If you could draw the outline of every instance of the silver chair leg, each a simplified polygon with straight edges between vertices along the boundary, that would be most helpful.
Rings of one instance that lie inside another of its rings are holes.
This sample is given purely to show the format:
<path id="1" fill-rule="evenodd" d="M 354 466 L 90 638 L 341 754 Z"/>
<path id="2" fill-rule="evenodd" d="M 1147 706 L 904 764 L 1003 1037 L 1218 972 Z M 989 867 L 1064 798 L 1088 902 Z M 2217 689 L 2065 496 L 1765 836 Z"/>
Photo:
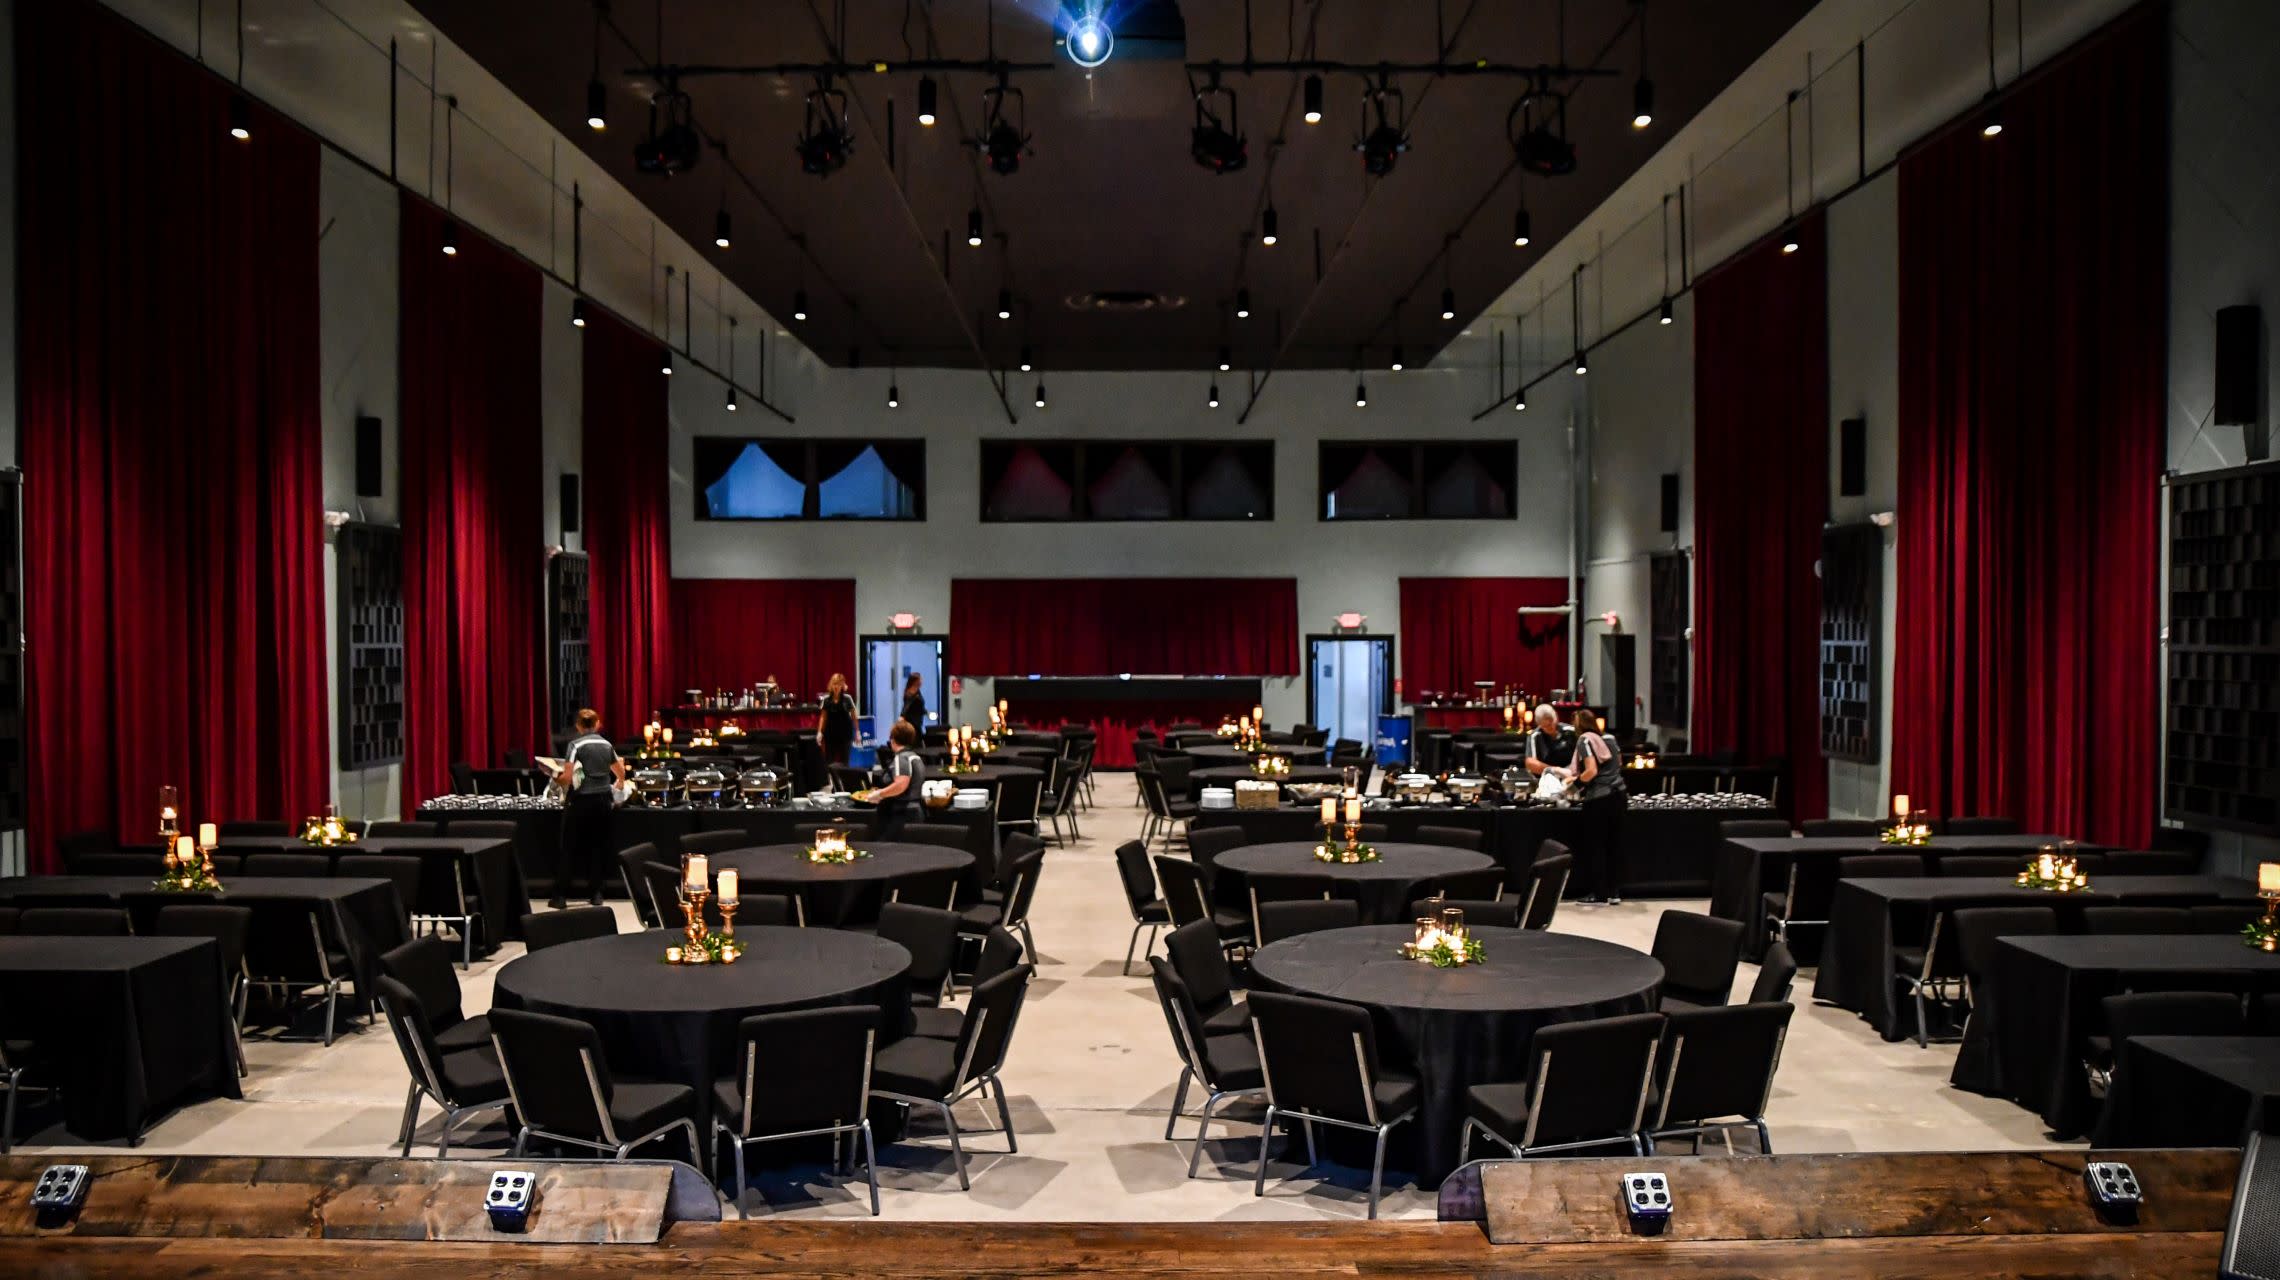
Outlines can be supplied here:
<path id="1" fill-rule="evenodd" d="M 1207 1129 L 1214 1112 L 1223 1095 L 1215 1092 L 1208 1097 L 1202 1113 L 1201 1121 L 1193 1146 L 1186 1176 L 1191 1179 L 1195 1177 L 1200 1157 L 1201 1148 L 1204 1143 Z"/>
<path id="2" fill-rule="evenodd" d="M 423 1096 L 419 1085 L 415 1081 L 409 1087 L 399 1135 L 402 1156 L 408 1159 L 416 1127 L 416 1120 Z"/>
<path id="3" fill-rule="evenodd" d="M 1167 1119 L 1165 1135 L 1166 1141 L 1173 1138 L 1177 1119 L 1181 1113 L 1186 1091 L 1193 1076 L 1193 1069 L 1183 1065 Z"/>
<path id="4" fill-rule="evenodd" d="M 451 1138 L 452 1128 L 461 1113 L 447 1107 L 443 1111 L 438 1138 L 437 1160 L 447 1159 Z"/>
<path id="5" fill-rule="evenodd" d="M 1769 1131 L 1766 1124 L 1761 1117 L 1754 1122 L 1760 1141 L 1760 1154 L 1767 1155 L 1772 1154 Z"/>
<path id="6" fill-rule="evenodd" d="M 510 1158 L 520 1158 L 524 1153 L 531 1131 L 529 1126 L 526 1124 L 520 1127 L 510 1150 Z"/>
<path id="7" fill-rule="evenodd" d="M 338 979 L 327 982 L 326 993 L 324 1043 L 329 1048 L 335 1041 L 335 1022 L 339 991 Z"/>
<path id="8" fill-rule="evenodd" d="M 1265 1176 L 1277 1110 L 1271 1101 L 1266 1112 L 1261 1138 L 1258 1166 L 1255 1178 L 1254 1193 L 1255 1197 L 1263 1197 Z"/>
<path id="9" fill-rule="evenodd" d="M 937 1102 L 937 1106 L 941 1113 L 948 1132 L 955 1166 L 957 1170 L 962 1190 L 970 1190 L 971 1183 L 955 1117 L 947 1102 Z"/>
<path id="10" fill-rule="evenodd" d="M 874 1217 L 880 1215 L 880 1193 L 871 1126 L 867 1118 L 861 1124 L 860 1130 L 863 1143 L 865 1166 L 870 1192 L 871 1212 Z M 739 1151 L 739 1162 L 741 1167 L 741 1151 Z"/>
<path id="11" fill-rule="evenodd" d="M 21 1071 L 10 1071 L 5 1082 L 7 1093 L 4 1109 L 0 1109 L 0 1154 L 6 1154 L 12 1150 L 14 1140 L 21 1083 Z"/>
<path id="12" fill-rule="evenodd" d="M 1460 1137 L 1460 1147 L 1458 1164 L 1460 1168 L 1469 1162 L 1469 1149 L 1473 1130 L 1478 1122 L 1469 1117 L 1462 1127 Z"/>
<path id="13" fill-rule="evenodd" d="M 1316 1128 L 1311 1117 L 1302 1119 L 1302 1125 L 1306 1141 L 1310 1169 L 1317 1166 L 1320 1162 L 1317 1150 L 1316 1137 Z"/>
<path id="14" fill-rule="evenodd" d="M 993 1077 L 990 1082 L 995 1091 L 1001 1126 L 1008 1140 L 1008 1153 L 1012 1154 L 1018 1151 L 1014 1130 L 1011 1124 L 1008 1098 L 1002 1080 Z"/>
<path id="15" fill-rule="evenodd" d="M 1125 976 L 1130 976 L 1130 968 L 1138 943 L 1139 933 L 1144 926 L 1140 923 L 1136 922 L 1129 939 L 1127 953 L 1122 966 L 1121 973 Z"/>
<path id="16" fill-rule="evenodd" d="M 1920 1048 L 1929 1048 L 1928 1032 L 1928 1016 L 1922 983 L 1917 983 L 1913 993 L 1917 1026 L 1917 1039 Z"/>
<path id="17" fill-rule="evenodd" d="M 735 1185 L 735 1198 L 740 1219 L 749 1218 L 748 1201 L 748 1187 L 744 1143 L 740 1140 L 733 1141 Z"/>
<path id="18" fill-rule="evenodd" d="M 1377 1219 L 1382 1186 L 1383 1168 L 1389 1127 L 1381 1125 L 1377 1130 L 1374 1148 L 1368 1204 L 1368 1219 Z"/>

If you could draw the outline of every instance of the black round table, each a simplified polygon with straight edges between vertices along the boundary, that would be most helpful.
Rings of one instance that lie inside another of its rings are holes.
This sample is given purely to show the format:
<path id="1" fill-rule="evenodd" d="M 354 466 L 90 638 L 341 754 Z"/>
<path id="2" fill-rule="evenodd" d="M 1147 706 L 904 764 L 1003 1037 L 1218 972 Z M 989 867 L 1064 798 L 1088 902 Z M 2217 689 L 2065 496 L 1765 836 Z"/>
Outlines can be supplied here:
<path id="1" fill-rule="evenodd" d="M 856 918 L 863 907 L 870 906 L 873 912 L 886 887 L 911 878 L 932 875 L 963 875 L 973 864 L 973 856 L 964 850 L 927 844 L 870 841 L 861 831 L 850 831 L 849 844 L 872 855 L 846 863 L 816 863 L 805 856 L 802 845 L 786 844 L 739 848 L 711 855 L 710 869 L 715 878 L 721 870 L 733 867 L 739 875 L 742 894 L 787 893 L 800 898 L 808 926 L 831 926 Z"/>
<path id="2" fill-rule="evenodd" d="M 1307 934 L 1273 943 L 1252 955 L 1252 982 L 1257 989 L 1342 1000 L 1372 1009 L 1382 1067 L 1416 1074 L 1423 1097 L 1407 1143 L 1422 1186 L 1434 1186 L 1454 1169 L 1470 1085 L 1524 1080 L 1530 1041 L 1537 1029 L 1562 1022 L 1651 1011 L 1658 1007 L 1664 967 L 1650 956 L 1619 945 L 1572 935 L 1509 929 L 1474 929 L 1486 952 L 1484 963 L 1443 970 L 1402 956 L 1398 947 L 1414 936 L 1412 925 L 1367 926 Z"/>
<path id="3" fill-rule="evenodd" d="M 581 1019 L 598 1029 L 611 1072 L 688 1084 L 709 1099 L 712 1081 L 733 1071 L 739 1021 L 756 1013 L 874 1003 L 882 1009 L 880 1043 L 901 1037 L 909 1025 L 908 952 L 899 944 L 863 933 L 814 928 L 738 927 L 735 935 L 747 948 L 741 959 L 726 965 L 682 966 L 663 963 L 664 950 L 681 942 L 680 930 L 656 930 L 560 944 L 510 961 L 495 975 L 494 1005 Z"/>
<path id="4" fill-rule="evenodd" d="M 1437 845 L 1377 842 L 1380 861 L 1363 863 L 1326 863 L 1313 858 L 1314 842 L 1290 842 L 1244 846 L 1222 853 L 1212 860 L 1215 870 L 1252 874 L 1325 877 L 1336 883 L 1336 896 L 1357 899 L 1364 923 L 1385 924 L 1411 919 L 1408 908 L 1425 881 L 1438 876 L 1498 867 L 1494 860 L 1481 853 Z"/>

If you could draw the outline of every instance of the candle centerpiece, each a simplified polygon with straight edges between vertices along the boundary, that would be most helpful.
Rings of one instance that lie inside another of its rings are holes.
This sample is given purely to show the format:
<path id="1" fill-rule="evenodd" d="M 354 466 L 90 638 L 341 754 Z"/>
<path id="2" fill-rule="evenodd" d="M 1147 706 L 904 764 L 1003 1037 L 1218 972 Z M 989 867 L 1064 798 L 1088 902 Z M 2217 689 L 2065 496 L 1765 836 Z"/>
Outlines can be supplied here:
<path id="1" fill-rule="evenodd" d="M 213 871 L 211 851 L 218 842 L 218 827 L 212 823 L 199 824 L 197 839 L 181 834 L 177 788 L 168 784 L 160 789 L 160 831 L 163 867 L 161 876 L 153 883 L 158 891 L 218 893 L 224 889 Z"/>
<path id="2" fill-rule="evenodd" d="M 2280 951 L 2280 862 L 2264 862 L 2259 864 L 2257 878 L 2257 894 L 2265 903 L 2264 915 L 2245 925 L 2242 931 L 2244 944 L 2267 952 Z"/>
<path id="3" fill-rule="evenodd" d="M 1359 795 L 1348 793 L 1344 798 L 1343 825 L 1340 821 L 1339 799 L 1326 797 L 1321 802 L 1321 821 L 1325 837 L 1312 851 L 1317 862 L 1355 864 L 1376 862 L 1382 858 L 1378 850 L 1362 841 L 1360 835 L 1361 801 Z"/>
<path id="4" fill-rule="evenodd" d="M 970 774 L 978 771 L 981 767 L 975 759 L 977 741 L 971 725 L 960 725 L 950 731 L 947 744 L 948 752 L 944 768 L 947 774 Z"/>
<path id="5" fill-rule="evenodd" d="M 357 842 L 358 836 L 341 821 L 333 805 L 327 803 L 321 816 L 312 816 L 304 818 L 299 837 L 304 844 L 327 848 Z"/>
<path id="6" fill-rule="evenodd" d="M 685 918 L 682 945 L 666 948 L 665 962 L 682 966 L 735 962 L 744 949 L 733 937 L 733 915 L 739 903 L 737 872 L 732 868 L 722 870 L 718 904 L 724 921 L 721 933 L 710 931 L 704 912 L 704 903 L 714 896 L 708 855 L 683 854 L 677 897 Z"/>
<path id="7" fill-rule="evenodd" d="M 1464 922 L 1462 909 L 1445 906 L 1439 914 L 1417 917 L 1414 938 L 1401 946 L 1401 955 L 1443 969 L 1482 962 L 1485 958 L 1484 948 L 1479 940 L 1471 936 Z"/>
<path id="8" fill-rule="evenodd" d="M 1287 778 L 1290 772 L 1291 762 L 1287 756 L 1276 754 L 1263 754 L 1253 758 L 1252 771 L 1256 776 L 1271 778 Z"/>
<path id="9" fill-rule="evenodd" d="M 846 828 L 838 825 L 819 828 L 814 834 L 810 846 L 802 852 L 810 862 L 822 864 L 845 864 L 871 855 L 866 851 L 850 847 Z"/>
<path id="10" fill-rule="evenodd" d="M 2080 870 L 2078 858 L 2046 845 L 2016 878 L 2017 885 L 2055 892 L 2085 891 L 2089 886 L 2087 875 Z"/>
<path id="11" fill-rule="evenodd" d="M 1893 822 L 1879 832 L 1880 842 L 1889 845 L 1922 846 L 1928 842 L 1931 832 L 1920 811 L 1912 811 L 1910 797 L 1905 794 L 1896 794 L 1893 799 Z"/>

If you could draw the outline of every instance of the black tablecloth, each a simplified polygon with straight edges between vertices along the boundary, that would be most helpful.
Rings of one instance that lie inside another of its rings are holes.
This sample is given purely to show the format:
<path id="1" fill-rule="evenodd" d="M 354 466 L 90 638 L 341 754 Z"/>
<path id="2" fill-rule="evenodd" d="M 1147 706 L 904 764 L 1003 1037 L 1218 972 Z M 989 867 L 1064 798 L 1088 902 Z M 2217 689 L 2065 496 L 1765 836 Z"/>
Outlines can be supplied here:
<path id="1" fill-rule="evenodd" d="M 655 930 L 563 944 L 510 961 L 496 974 L 494 1005 L 582 1019 L 599 1030 L 611 1072 L 688 1084 L 708 1098 L 712 1081 L 734 1070 L 737 1023 L 753 1013 L 874 1003 L 882 1008 L 881 1045 L 906 1033 L 910 1015 L 906 973 L 912 957 L 901 945 L 866 934 L 826 929 L 740 926 L 735 934 L 748 950 L 733 965 L 667 966 L 662 954 L 682 939 L 678 930 Z"/>
<path id="2" fill-rule="evenodd" d="M 1247 846 L 1219 854 L 1212 862 L 1218 872 L 1322 877 L 1333 882 L 1335 896 L 1357 900 L 1364 924 L 1388 924 L 1410 919 L 1408 906 L 1421 892 L 1422 882 L 1440 875 L 1494 868 L 1496 864 L 1484 855 L 1442 846 L 1380 842 L 1376 846 L 1381 855 L 1380 861 L 1363 863 L 1325 863 L 1313 857 L 1314 841 Z"/>
<path id="3" fill-rule="evenodd" d="M 1294 766 L 1301 764 L 1320 765 L 1325 761 L 1327 753 L 1324 747 L 1301 747 L 1285 742 L 1270 742 L 1264 752 L 1254 752 L 1227 745 L 1200 745 L 1183 748 L 1181 752 L 1191 758 L 1196 768 L 1247 766 L 1257 754 L 1279 755 L 1290 759 Z"/>
<path id="4" fill-rule="evenodd" d="M 2221 991 L 2257 993 L 2280 990 L 2280 956 L 2249 948 L 2233 935 L 2101 935 L 2003 938 L 1995 944 L 1986 977 L 1994 1002 L 1983 1001 L 1970 1020 L 1951 1080 L 1958 1087 L 1986 1095 L 2012 1098 L 2035 1112 L 2061 1138 L 2084 1133 L 2095 1118 L 2082 1065 L 2088 1036 L 2103 1033 L 2101 999 L 2125 991 Z"/>
<path id="5" fill-rule="evenodd" d="M 2148 1036 L 2129 1039 L 2119 1047 L 2117 1063 L 2092 1141 L 2097 1148 L 2241 1146 L 2248 1132 L 2263 1130 L 2268 1116 L 2280 1115 L 2280 1036 L 2232 1037 Z"/>
<path id="6" fill-rule="evenodd" d="M 332 847 L 312 846 L 293 836 L 234 837 L 223 840 L 220 848 L 239 853 L 283 852 L 300 854 L 319 853 L 336 858 L 357 854 L 445 856 L 443 851 L 462 850 L 473 863 L 480 924 L 476 941 L 476 954 L 489 955 L 505 940 L 520 938 L 520 918 L 531 911 L 531 896 L 521 859 L 521 838 L 472 837 L 467 839 L 404 837 L 380 837 Z M 507 815 L 467 814 L 466 819 L 504 820 Z"/>
<path id="7" fill-rule="evenodd" d="M 358 998 L 369 1002 L 374 992 L 381 953 L 409 939 L 407 918 L 392 881 L 371 878 L 229 877 L 220 895 L 158 891 L 144 877 L 59 875 L 0 879 L 0 903 L 36 908 L 41 898 L 105 897 L 127 908 L 138 934 L 153 934 L 159 909 L 173 903 L 249 904 L 255 902 L 285 902 L 303 905 L 319 915 L 330 934 L 350 956 Z"/>
<path id="8" fill-rule="evenodd" d="M 1350 1001 L 1373 1010 L 1382 1064 L 1388 1069 L 1414 1072 L 1422 1083 L 1422 1104 L 1405 1142 L 1422 1185 L 1434 1185 L 1455 1168 L 1467 1088 L 1474 1084 L 1523 1080 L 1530 1040 L 1539 1027 L 1575 1020 L 1650 1011 L 1658 1007 L 1663 967 L 1648 955 L 1613 944 L 1566 934 L 1497 929 L 1474 930 L 1486 952 L 1485 964 L 1442 970 L 1401 956 L 1398 949 L 1415 931 L 1408 925 L 1380 925 L 1307 934 L 1271 944 L 1252 956 L 1252 981 L 1257 988 Z"/>
<path id="9" fill-rule="evenodd" d="M 0 1024 L 9 1038 L 30 1038 L 38 1044 L 36 1083 L 60 1085 L 63 1121 L 73 1135 L 85 1142 L 138 1137 L 158 1114 L 196 1094 L 241 1097 L 228 1027 L 220 951 L 213 939 L 195 938 L 0 937 Z"/>
<path id="10" fill-rule="evenodd" d="M 1886 1040 L 1897 1041 L 1912 1033 L 1912 1013 L 1904 1016 L 1894 977 L 1894 946 L 1923 944 L 1934 916 L 1964 908 L 1995 906 L 2039 906 L 2057 910 L 2062 932 L 2078 933 L 2080 909 L 2090 906 L 2139 905 L 2184 905 L 2254 899 L 2253 884 L 2241 878 L 2213 876 L 2095 877 L 2089 891 L 2049 892 L 2019 885 L 2006 877 L 1932 877 L 1852 878 L 1836 883 L 1812 996 L 1863 1014 Z"/>
<path id="11" fill-rule="evenodd" d="M 921 844 L 874 842 L 855 837 L 850 843 L 871 855 L 845 864 L 817 863 L 805 857 L 801 846 L 792 844 L 735 849 L 710 856 L 713 874 L 732 866 L 739 872 L 741 893 L 783 893 L 795 895 L 802 901 L 806 924 L 822 928 L 860 919 L 874 919 L 887 888 L 900 880 L 936 872 L 966 872 L 973 866 L 973 856 L 960 850 Z M 943 907 L 940 901 L 919 904 Z"/>
<path id="12" fill-rule="evenodd" d="M 1725 841 L 1717 847 L 1712 875 L 1710 914 L 1745 924 L 1745 954 L 1752 960 L 1760 958 L 1766 943 L 1761 895 L 1784 890 L 1791 862 L 1801 863 L 1801 875 L 1818 874 L 1834 879 L 1835 858 L 1875 854 L 1915 854 L 1929 861 L 1963 849 L 2018 852 L 2022 866 L 2039 849 L 2060 843 L 2061 838 L 2049 835 L 1981 835 L 1973 836 L 1934 836 L 1923 846 L 1887 846 L 1877 837 L 1745 838 Z M 1790 945 L 1804 963 L 1815 963 L 1821 943 L 1818 929 L 1794 930 Z M 2076 845 L 2076 853 L 2100 853 L 2102 846 Z M 1737 819 L 1767 815 L 1738 812 L 1724 816 Z"/>
<path id="13" fill-rule="evenodd" d="M 1287 772 L 1270 779 L 1254 772 L 1249 763 L 1196 768 L 1190 772 L 1191 797 L 1199 799 L 1205 786 L 1217 786 L 1232 789 L 1238 781 L 1273 781 L 1285 784 L 1295 783 L 1334 784 L 1342 781 L 1342 769 L 1323 765 L 1307 765 L 1293 764 Z"/>

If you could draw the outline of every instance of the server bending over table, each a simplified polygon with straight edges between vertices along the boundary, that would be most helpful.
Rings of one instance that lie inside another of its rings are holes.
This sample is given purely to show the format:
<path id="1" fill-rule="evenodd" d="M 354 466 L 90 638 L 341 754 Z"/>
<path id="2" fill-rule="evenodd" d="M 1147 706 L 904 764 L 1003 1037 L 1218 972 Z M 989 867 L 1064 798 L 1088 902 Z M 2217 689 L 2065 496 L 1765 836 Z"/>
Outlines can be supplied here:
<path id="1" fill-rule="evenodd" d="M 892 840 L 919 815 L 922 786 L 926 779 L 926 767 L 918 751 L 919 732 L 908 720 L 898 720 L 890 732 L 889 745 L 892 752 L 889 781 L 882 787 L 858 794 L 856 799 L 876 802 L 879 807 L 872 833 L 873 839 Z"/>
<path id="2" fill-rule="evenodd" d="M 1547 703 L 1538 705 L 1534 713 L 1535 727 L 1527 736 L 1525 766 L 1532 775 L 1541 775 L 1548 769 L 1563 771 L 1574 762 L 1575 743 L 1562 734 L 1556 708 Z"/>

